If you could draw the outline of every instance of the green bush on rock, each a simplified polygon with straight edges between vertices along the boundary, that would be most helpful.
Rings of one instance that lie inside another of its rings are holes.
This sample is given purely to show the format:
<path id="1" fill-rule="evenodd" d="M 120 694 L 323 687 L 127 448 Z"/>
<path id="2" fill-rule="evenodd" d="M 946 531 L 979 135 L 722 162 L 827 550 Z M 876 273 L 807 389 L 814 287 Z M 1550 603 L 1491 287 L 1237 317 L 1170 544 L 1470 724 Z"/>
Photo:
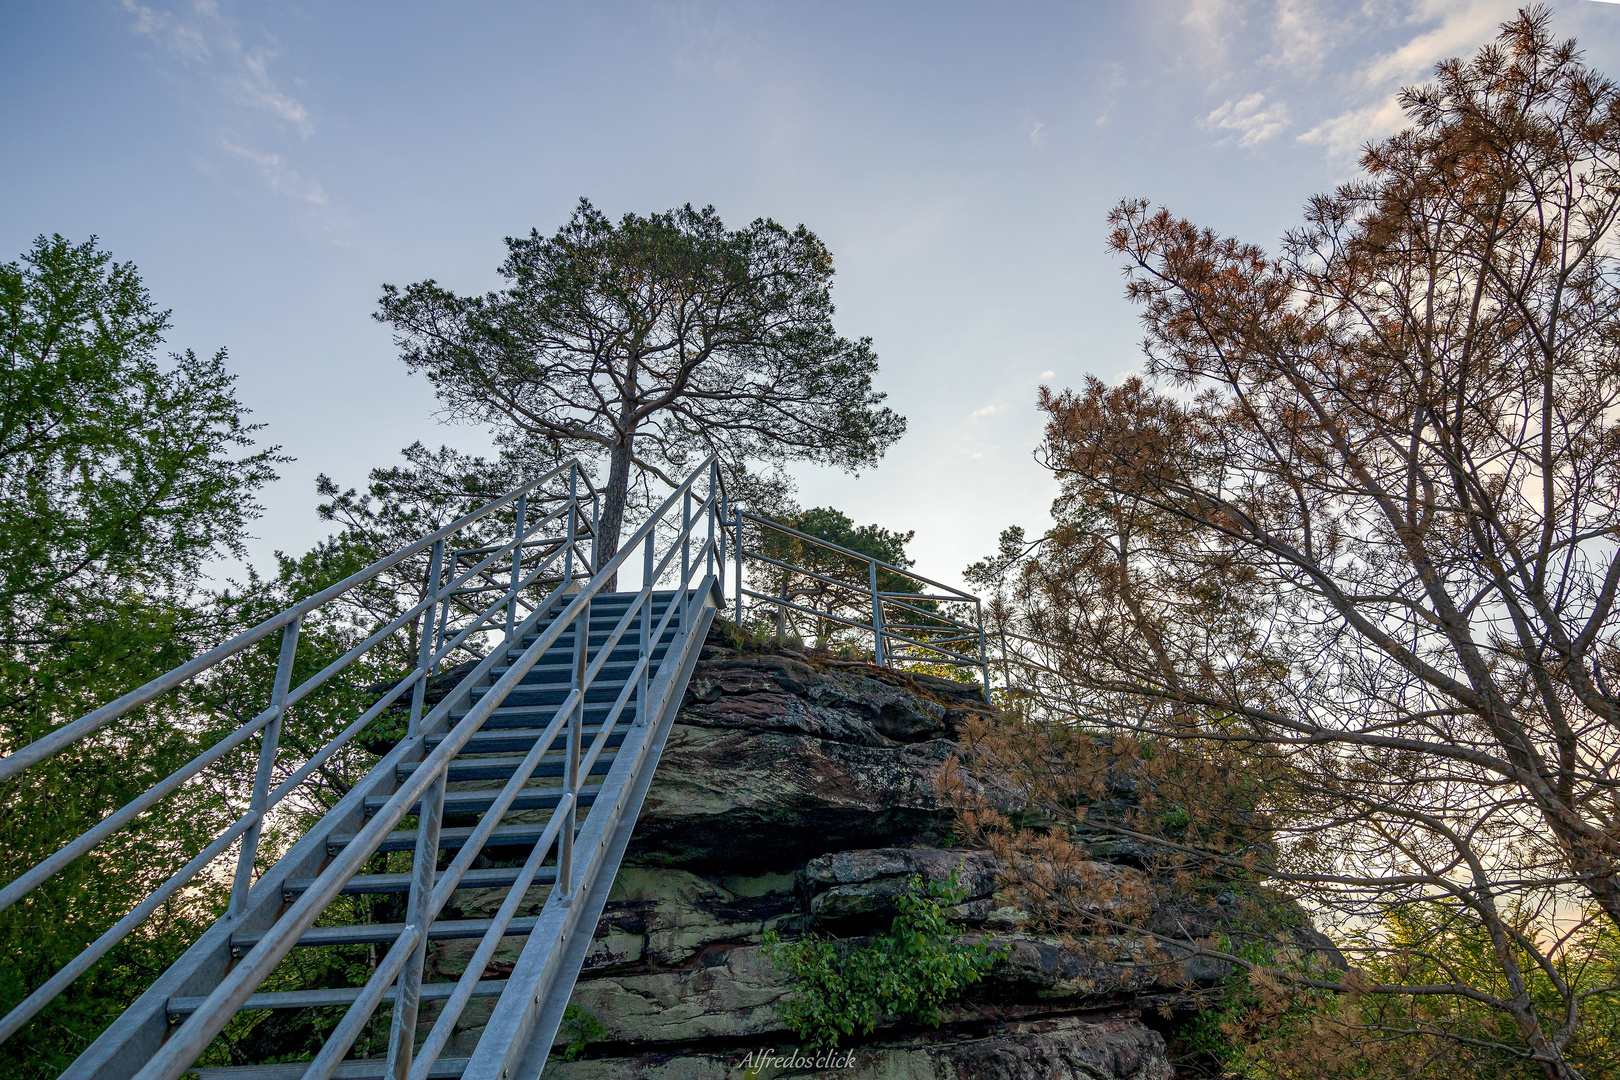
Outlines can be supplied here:
<path id="1" fill-rule="evenodd" d="M 837 1046 L 841 1037 L 870 1033 L 882 1017 L 911 1019 L 938 1026 L 941 1006 L 984 975 L 1007 954 L 1007 949 L 992 949 L 989 937 L 971 943 L 961 940 L 950 925 L 944 909 L 964 901 L 965 895 L 954 870 L 946 882 L 927 882 L 915 875 L 897 902 L 899 910 L 889 930 L 858 946 L 813 934 L 788 943 L 772 931 L 764 934 L 764 954 L 788 977 L 795 993 L 777 1006 L 778 1016 L 809 1046 Z"/>

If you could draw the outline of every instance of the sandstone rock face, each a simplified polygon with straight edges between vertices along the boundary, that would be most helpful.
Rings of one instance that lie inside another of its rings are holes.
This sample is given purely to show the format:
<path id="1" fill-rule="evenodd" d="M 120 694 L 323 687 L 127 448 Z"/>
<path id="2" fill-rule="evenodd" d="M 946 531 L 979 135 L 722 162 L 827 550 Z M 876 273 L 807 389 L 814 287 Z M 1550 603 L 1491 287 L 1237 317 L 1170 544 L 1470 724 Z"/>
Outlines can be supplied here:
<path id="1" fill-rule="evenodd" d="M 1142 1017 L 1189 1003 L 1188 993 L 1227 974 L 1217 964 L 1146 945 L 1139 937 L 1064 939 L 1043 935 L 1000 887 L 992 853 L 951 847 L 953 813 L 937 793 L 936 777 L 964 717 L 990 712 L 976 686 L 794 654 L 740 656 L 712 636 L 688 690 L 572 999 L 603 1028 L 576 1061 L 554 1054 L 545 1076 L 562 1080 L 718 1080 L 722 1077 L 837 1076 L 853 1080 L 1163 1080 L 1173 1075 L 1164 1040 Z M 840 1050 L 838 1063 L 816 1062 L 820 1051 L 801 1048 L 776 1013 L 789 988 L 760 947 L 763 933 L 817 931 L 848 939 L 884 931 L 912 878 L 941 883 L 953 874 L 965 897 L 950 913 L 966 934 L 988 938 L 1007 955 L 984 980 L 945 1008 L 938 1028 L 889 1022 Z M 1152 889 L 1130 852 L 1097 847 L 1081 872 L 1100 885 L 1097 911 L 1107 915 L 1109 889 L 1136 897 Z M 1155 919 L 1218 930 L 1223 912 L 1217 901 L 1203 909 L 1155 911 Z M 431 960 L 436 977 L 451 978 L 464 969 L 472 944 L 444 943 Z M 476 1000 L 459 1026 L 453 1050 L 467 1052 L 488 1014 Z M 480 895 L 457 894 L 465 918 L 483 915 Z M 1302 947 L 1332 946 L 1308 928 L 1295 935 Z M 515 958 L 522 940 L 509 938 L 496 963 Z M 1022 809 L 1010 791 L 997 797 L 1008 812 Z"/>

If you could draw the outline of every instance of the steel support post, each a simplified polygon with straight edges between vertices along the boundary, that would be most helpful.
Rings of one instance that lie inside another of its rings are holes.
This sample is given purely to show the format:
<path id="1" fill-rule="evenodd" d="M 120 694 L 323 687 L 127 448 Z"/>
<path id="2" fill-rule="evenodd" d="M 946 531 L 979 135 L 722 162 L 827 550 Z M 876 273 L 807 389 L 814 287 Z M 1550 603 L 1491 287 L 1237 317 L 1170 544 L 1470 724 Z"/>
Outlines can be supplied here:
<path id="1" fill-rule="evenodd" d="M 243 835 L 239 859 L 228 908 L 231 918 L 239 917 L 245 908 L 255 863 L 282 726 L 282 705 L 288 692 L 302 618 L 296 618 L 283 629 L 279 658 L 269 706 L 277 712 L 261 734 L 261 748 L 250 805 L 260 816 Z"/>
<path id="2" fill-rule="evenodd" d="M 742 629 L 743 576 L 744 549 L 743 540 L 743 519 L 741 509 L 736 509 L 735 514 L 735 525 L 736 541 L 733 552 L 734 561 L 736 565 L 735 572 L 736 593 L 735 598 L 735 623 L 740 633 Z"/>
<path id="3" fill-rule="evenodd" d="M 598 564 L 599 546 L 598 542 L 600 515 L 600 496 L 594 493 L 591 500 L 592 507 L 591 522 L 591 557 L 589 565 L 590 571 L 594 573 Z"/>
<path id="4" fill-rule="evenodd" d="M 574 891 L 573 854 L 580 783 L 579 771 L 582 729 L 585 719 L 587 685 L 586 675 L 589 658 L 589 640 L 592 603 L 586 601 L 577 619 L 572 688 L 578 691 L 576 703 L 567 725 L 564 771 L 564 788 L 573 795 L 559 839 L 558 872 L 557 886 L 565 904 L 570 902 Z"/>
<path id="5" fill-rule="evenodd" d="M 413 855 L 413 876 L 407 906 L 407 924 L 426 928 L 426 911 L 431 902 L 437 861 L 445 782 L 442 772 L 419 803 L 417 843 Z M 400 973 L 392 1015 L 387 1073 L 394 1080 L 407 1080 L 413 1047 L 423 968 L 428 940 L 424 931 Z M 444 540 L 435 542 L 430 558 L 428 592 L 431 603 L 424 613 L 418 664 L 419 679 L 414 689 L 407 737 L 420 735 L 423 706 L 437 640 L 443 633 L 449 600 L 437 604 L 443 585 Z"/>
<path id="6" fill-rule="evenodd" d="M 413 856 L 413 874 L 407 906 L 406 926 L 420 928 L 422 932 L 399 976 L 392 1017 L 388 1061 L 388 1076 L 393 1080 L 408 1080 L 413 1052 L 428 938 L 426 930 L 431 920 L 431 906 L 435 882 L 447 771 L 447 767 L 439 772 L 419 804 L 417 840 Z"/>
<path id="7" fill-rule="evenodd" d="M 644 542 L 644 570 L 643 575 L 645 596 L 641 614 L 639 657 L 642 662 L 636 692 L 637 724 L 645 723 L 649 715 L 648 691 L 651 662 L 651 635 L 653 612 L 654 537 L 650 532 Z"/>
<path id="8" fill-rule="evenodd" d="M 570 467 L 568 491 L 568 507 L 565 516 L 567 521 L 566 532 L 566 543 L 564 561 L 564 574 L 562 588 L 565 593 L 573 581 L 576 537 L 576 520 L 578 508 L 577 497 L 577 466 Z"/>
<path id="9" fill-rule="evenodd" d="M 719 505 L 718 462 L 711 462 L 706 513 L 708 558 L 706 568 L 707 576 L 720 580 L 724 573 L 724 556 L 720 541 L 716 534 L 717 510 Z M 718 569 L 719 577 L 715 576 Z"/>
<path id="10" fill-rule="evenodd" d="M 429 602 L 421 617 L 420 624 L 418 665 L 409 718 L 408 735 L 413 736 L 419 733 L 431 663 L 435 651 L 434 642 L 438 633 L 436 622 L 441 581 L 444 550 L 444 540 L 438 540 L 432 547 L 426 592 Z"/>
<path id="11" fill-rule="evenodd" d="M 982 609 L 982 601 L 975 600 L 976 623 L 978 627 L 979 647 L 984 688 L 987 702 L 991 700 L 991 689 L 986 635 L 984 629 Z"/>
<path id="12" fill-rule="evenodd" d="M 527 493 L 519 497 L 515 511 L 514 542 L 508 598 L 505 632 L 505 640 L 510 641 L 516 621 L 517 594 L 521 573 L 522 552 L 526 522 L 526 511 Z"/>
<path id="13" fill-rule="evenodd" d="M 874 638 L 874 662 L 881 667 L 887 663 L 884 635 L 882 608 L 882 599 L 878 589 L 877 572 L 877 564 L 875 560 L 869 560 L 869 586 L 871 591 Z"/>
<path id="14" fill-rule="evenodd" d="M 690 548 L 692 495 L 690 485 L 683 496 L 681 547 L 682 555 L 682 571 L 679 588 L 681 593 L 680 627 L 684 630 L 689 623 L 689 604 L 687 596 L 691 567 Z"/>
<path id="15" fill-rule="evenodd" d="M 726 571 L 726 553 L 725 506 L 723 500 L 723 493 L 719 487 L 717 463 L 711 463 L 710 486 L 710 534 L 715 543 L 717 565 L 713 568 L 717 570 L 715 579 L 720 586 L 721 594 L 721 611 L 725 610 L 723 594 Z"/>

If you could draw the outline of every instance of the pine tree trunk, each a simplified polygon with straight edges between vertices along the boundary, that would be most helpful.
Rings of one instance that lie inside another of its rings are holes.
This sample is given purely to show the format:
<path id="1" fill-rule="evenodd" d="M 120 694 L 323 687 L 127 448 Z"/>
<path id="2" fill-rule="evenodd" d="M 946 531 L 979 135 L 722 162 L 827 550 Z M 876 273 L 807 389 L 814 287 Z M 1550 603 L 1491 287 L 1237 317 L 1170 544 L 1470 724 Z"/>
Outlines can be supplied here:
<path id="1" fill-rule="evenodd" d="M 622 443 L 614 448 L 610 456 L 609 474 L 602 496 L 602 505 L 598 525 L 598 534 L 593 545 L 595 569 L 600 570 L 617 554 L 626 509 L 631 460 L 631 441 L 634 437 L 632 432 L 626 434 Z M 616 574 L 604 585 L 607 592 L 616 590 Z"/>

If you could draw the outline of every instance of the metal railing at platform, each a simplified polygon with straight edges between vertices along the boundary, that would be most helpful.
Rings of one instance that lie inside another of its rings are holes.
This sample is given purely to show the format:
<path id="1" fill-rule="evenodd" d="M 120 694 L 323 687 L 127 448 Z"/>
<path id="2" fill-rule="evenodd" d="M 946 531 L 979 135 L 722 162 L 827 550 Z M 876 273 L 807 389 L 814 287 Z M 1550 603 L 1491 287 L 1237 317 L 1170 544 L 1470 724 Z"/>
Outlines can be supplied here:
<path id="1" fill-rule="evenodd" d="M 772 621 L 779 638 L 793 621 L 808 625 L 823 648 L 839 630 L 853 630 L 864 645 L 869 634 L 873 663 L 900 668 L 916 667 L 977 668 L 987 697 L 990 692 L 988 651 L 979 597 L 860 551 L 809 534 L 779 521 L 733 507 L 727 524 L 734 552 L 733 619 L 742 628 L 752 614 Z"/>

